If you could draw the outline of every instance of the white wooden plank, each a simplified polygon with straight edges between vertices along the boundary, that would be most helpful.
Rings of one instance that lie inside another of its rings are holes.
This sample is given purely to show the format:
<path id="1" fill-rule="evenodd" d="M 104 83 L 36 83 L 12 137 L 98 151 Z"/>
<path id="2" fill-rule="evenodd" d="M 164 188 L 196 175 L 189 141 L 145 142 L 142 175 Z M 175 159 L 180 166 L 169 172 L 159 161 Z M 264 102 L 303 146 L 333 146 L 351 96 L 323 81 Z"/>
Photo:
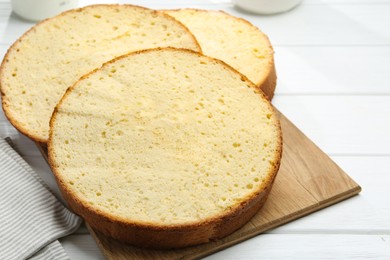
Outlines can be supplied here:
<path id="1" fill-rule="evenodd" d="M 390 4 L 390 1 L 388 0 L 304 0 L 303 3 L 304 4 L 346 4 L 371 4 L 369 5 L 378 4 Z"/>
<path id="2" fill-rule="evenodd" d="M 9 9 L 4 16 L 0 16 L 0 23 L 1 25 L 0 30 L 2 33 L 2 38 L 0 44 L 9 46 L 19 38 L 24 33 L 32 27 L 35 23 L 20 18 Z"/>
<path id="3" fill-rule="evenodd" d="M 209 260 L 226 259 L 326 259 L 376 259 L 378 260 L 390 258 L 390 236 L 385 234 L 381 235 L 368 235 L 318 234 L 314 235 L 300 234 L 262 234 L 231 247 L 204 258 Z M 103 255 L 98 251 L 96 244 L 89 235 L 71 235 L 60 240 L 71 260 L 105 259 Z"/>
<path id="4" fill-rule="evenodd" d="M 387 202 L 390 197 L 390 171 L 388 167 L 390 161 L 390 157 L 357 157 L 332 157 L 333 160 L 362 187 L 362 192 L 357 196 L 312 214 L 308 217 L 304 217 L 268 232 L 273 234 L 300 233 L 312 234 L 316 233 L 333 234 L 390 234 L 390 204 Z"/>
<path id="5" fill-rule="evenodd" d="M 72 235 L 59 239 L 70 259 L 75 260 L 101 260 L 106 259 L 102 254 L 98 248 L 96 243 L 90 235 L 85 234 L 83 235 Z"/>
<path id="6" fill-rule="evenodd" d="M 357 94 L 371 93 L 380 94 L 390 94 L 390 75 L 389 70 L 390 50 L 390 46 L 362 47 L 290 47 L 281 47 L 275 47 L 275 60 L 278 79 L 276 93 L 281 94 L 299 94 L 303 93 L 320 94 Z M 4 56 L 9 46 L 7 45 L 0 45 L 0 59 Z M 337 57 L 337 64 L 331 59 L 328 57 Z"/>
<path id="7" fill-rule="evenodd" d="M 300 93 L 325 94 L 329 93 L 338 94 L 361 94 L 365 93 L 390 94 L 390 46 L 360 47 L 362 46 L 348 47 L 326 47 L 322 46 L 312 47 L 281 47 L 275 46 L 275 61 L 278 78 L 276 93 L 284 94 L 289 93 L 299 94 Z"/>
<path id="8" fill-rule="evenodd" d="M 323 234 L 309 235 L 303 235 L 295 234 L 285 235 L 263 234 L 237 245 L 229 248 L 210 256 L 204 259 L 212 260 L 223 259 L 223 260 L 230 259 L 295 259 L 299 260 L 308 259 L 372 259 L 381 260 L 390 259 L 390 235 L 327 235 Z"/>
<path id="9" fill-rule="evenodd" d="M 9 45 L 0 45 L 0 60 L 2 60 L 7 51 L 7 50 L 9 47 Z"/>
<path id="10" fill-rule="evenodd" d="M 179 8 L 188 7 L 214 9 L 221 9 L 237 16 L 242 17 L 250 21 L 261 29 L 270 36 L 271 41 L 275 46 L 286 45 L 386 45 L 390 45 L 390 31 L 386 25 L 390 24 L 390 5 L 386 3 L 379 3 L 374 5 L 360 4 L 333 4 L 329 3 L 319 4 L 303 4 L 291 11 L 283 14 L 270 16 L 263 16 L 245 13 L 237 9 L 231 4 L 225 4 L 221 5 L 200 3 L 179 2 L 150 2 L 145 6 L 156 8 Z M 14 15 L 9 16 L 4 14 L 0 16 L 0 24 L 6 24 L 3 34 L 2 44 L 9 44 L 13 42 L 25 31 L 34 24 L 21 20 Z M 121 3 L 125 2 L 130 3 L 130 1 L 121 1 Z"/>
<path id="11" fill-rule="evenodd" d="M 378 4 L 390 3 L 390 1 L 388 0 L 304 0 L 302 4 L 325 4 L 329 3 L 336 4 L 344 4 L 348 3 L 357 4 Z M 133 4 L 139 4 L 144 2 L 146 1 L 138 0 L 134 1 L 118 0 L 93 0 L 95 1 L 87 0 L 79 0 L 80 5 L 85 5 L 91 3 L 91 2 L 96 3 L 108 3 L 112 2 L 119 3 L 126 3 L 130 2 Z M 196 1 L 206 5 L 209 4 L 219 4 L 230 3 L 233 1 L 229 0 L 200 0 Z M 177 3 L 182 2 L 187 3 L 194 2 L 191 0 L 172 0 L 169 2 Z M 7 5 L 10 1 L 11 0 L 0 0 L 0 3 L 7 3 Z M 149 0 L 148 2 L 153 3 L 157 3 L 161 1 L 159 0 Z"/>
<path id="12" fill-rule="evenodd" d="M 1 40 L 0 44 L 4 42 L 5 42 L 6 36 L 6 30 L 9 16 L 11 12 L 11 7 L 10 3 L 2 2 L 0 4 L 0 32 Z"/>
<path id="13" fill-rule="evenodd" d="M 390 155 L 390 96 L 372 95 L 373 96 L 351 95 L 323 95 L 319 96 L 313 95 L 276 95 L 273 101 L 274 105 L 315 143 L 325 152 L 332 155 Z"/>
<path id="14" fill-rule="evenodd" d="M 390 41 L 390 32 L 387 25 L 390 24 L 390 16 L 388 15 L 390 8 L 389 4 L 362 5 L 356 4 L 324 4 L 318 5 L 308 5 L 302 4 L 289 12 L 277 15 L 265 16 L 244 13 L 232 8 L 226 7 L 224 10 L 230 13 L 244 18 L 250 21 L 269 35 L 271 41 L 275 46 L 286 45 L 317 45 L 321 46 L 328 45 L 344 46 L 367 45 L 389 45 Z"/>
<path id="15" fill-rule="evenodd" d="M 11 9 L 11 5 L 9 0 L 5 0 L 7 1 L 2 0 L 1 2 L 0 0 L 0 16 L 2 16 L 6 13 L 9 13 L 7 12 Z"/>

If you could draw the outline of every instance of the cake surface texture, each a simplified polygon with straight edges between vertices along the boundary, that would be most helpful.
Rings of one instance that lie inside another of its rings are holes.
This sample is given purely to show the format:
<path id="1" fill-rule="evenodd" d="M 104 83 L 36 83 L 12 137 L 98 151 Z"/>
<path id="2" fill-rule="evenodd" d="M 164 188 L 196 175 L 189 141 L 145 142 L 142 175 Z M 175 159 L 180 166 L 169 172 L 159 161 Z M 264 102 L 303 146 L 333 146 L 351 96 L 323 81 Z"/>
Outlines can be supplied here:
<path id="1" fill-rule="evenodd" d="M 50 136 L 48 144 L 49 161 L 59 186 L 70 208 L 85 219 L 95 230 L 124 242 L 146 248 L 178 248 L 203 243 L 226 236 L 244 225 L 264 204 L 278 170 L 281 156 L 282 146 L 280 125 L 272 106 L 263 93 L 241 74 L 223 62 L 186 49 L 158 48 L 128 54 L 106 63 L 100 68 L 84 76 L 67 91 L 55 109 L 50 122 Z"/>
<path id="2" fill-rule="evenodd" d="M 156 11 L 141 7 L 129 5 L 94 5 L 69 11 L 37 24 L 22 36 L 11 46 L 3 60 L 0 72 L 0 86 L 3 109 L 10 122 L 21 132 L 37 142 L 46 143 L 48 138 L 49 126 L 49 121 L 54 108 L 68 87 L 72 85 L 83 75 L 100 66 L 105 62 L 119 56 L 133 51 L 150 48 L 172 46 L 200 51 L 199 44 L 187 28 L 170 16 Z"/>
<path id="3" fill-rule="evenodd" d="M 178 9 L 176 10 L 165 10 L 163 11 L 180 21 L 187 26 L 197 39 L 201 47 L 204 54 L 222 60 L 243 74 L 250 80 L 256 84 L 268 97 L 271 100 L 274 94 L 276 83 L 276 75 L 274 61 L 274 52 L 271 44 L 267 36 L 255 26 L 246 20 L 233 16 L 222 11 L 218 11 L 197 9 Z"/>

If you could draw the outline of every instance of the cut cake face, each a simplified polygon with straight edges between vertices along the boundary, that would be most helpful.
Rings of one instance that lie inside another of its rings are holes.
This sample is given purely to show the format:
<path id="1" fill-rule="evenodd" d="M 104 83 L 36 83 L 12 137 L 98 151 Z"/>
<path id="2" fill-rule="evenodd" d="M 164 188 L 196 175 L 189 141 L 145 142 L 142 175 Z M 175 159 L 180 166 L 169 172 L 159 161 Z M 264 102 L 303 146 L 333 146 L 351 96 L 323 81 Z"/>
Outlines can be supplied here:
<path id="1" fill-rule="evenodd" d="M 281 154 L 281 133 L 278 120 L 268 99 L 245 77 L 221 61 L 185 49 L 163 48 L 136 52 L 113 60 L 84 77 L 68 90 L 56 108 L 51 120 L 50 137 L 48 145 L 50 163 L 60 188 L 70 207 L 95 229 L 107 235 L 128 243 L 143 247 L 162 248 L 175 248 L 207 242 L 214 239 L 226 236 L 247 222 L 263 205 L 271 187 L 279 166 Z"/>

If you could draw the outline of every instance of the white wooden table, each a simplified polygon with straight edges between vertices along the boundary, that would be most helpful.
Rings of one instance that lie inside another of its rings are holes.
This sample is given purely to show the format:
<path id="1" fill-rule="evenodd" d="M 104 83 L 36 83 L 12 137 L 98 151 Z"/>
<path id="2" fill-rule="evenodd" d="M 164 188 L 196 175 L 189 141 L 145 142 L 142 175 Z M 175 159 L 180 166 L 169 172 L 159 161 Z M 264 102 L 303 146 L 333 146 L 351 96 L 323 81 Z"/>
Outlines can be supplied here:
<path id="1" fill-rule="evenodd" d="M 114 1 L 81 1 L 82 5 L 100 2 L 115 2 L 136 4 L 154 8 L 173 8 L 190 7 L 222 10 L 250 21 L 268 34 L 274 46 L 278 81 L 275 97 L 273 103 L 283 113 L 363 187 L 360 195 L 278 228 L 210 256 L 210 259 L 390 259 L 390 34 L 390 0 L 304 0 L 302 4 L 288 13 L 269 16 L 254 15 L 240 12 L 228 0 Z M 0 137 L 10 136 L 16 143 L 23 156 L 60 196 L 50 171 L 34 144 L 15 130 L 0 111 Z M 4 55 L 9 45 L 33 24 L 19 19 L 12 13 L 9 0 L 0 0 L 0 57 Z M 60 240 L 71 259 L 104 259 L 91 236 L 84 227 L 76 233 Z"/>

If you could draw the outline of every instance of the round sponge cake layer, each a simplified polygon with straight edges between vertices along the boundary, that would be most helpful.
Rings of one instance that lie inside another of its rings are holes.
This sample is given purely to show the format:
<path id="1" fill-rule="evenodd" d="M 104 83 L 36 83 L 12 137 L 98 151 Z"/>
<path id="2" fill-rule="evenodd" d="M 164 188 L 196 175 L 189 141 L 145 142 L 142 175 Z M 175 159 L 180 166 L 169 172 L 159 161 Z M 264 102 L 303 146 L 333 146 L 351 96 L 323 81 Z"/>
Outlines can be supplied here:
<path id="1" fill-rule="evenodd" d="M 53 114 L 48 146 L 50 163 L 59 185 L 71 208 L 86 219 L 91 226 L 104 233 L 120 240 L 144 247 L 171 248 L 201 243 L 227 235 L 248 221 L 263 204 L 278 170 L 281 154 L 281 133 L 278 120 L 267 98 L 246 78 L 221 61 L 184 49 L 163 48 L 138 52 L 124 56 L 107 63 L 102 67 L 85 76 L 66 92 Z"/>
<path id="2" fill-rule="evenodd" d="M 222 11 L 218 11 L 197 9 L 180 9 L 176 10 L 165 10 L 166 13 L 172 16 L 187 26 L 197 39 L 201 47 L 204 54 L 222 60 L 246 76 L 250 80 L 256 84 L 271 100 L 273 97 L 276 85 L 276 75 L 274 61 L 274 52 L 270 42 L 267 36 L 251 23 L 241 18 L 233 16 Z"/>
<path id="3" fill-rule="evenodd" d="M 13 44 L 4 58 L 0 72 L 0 82 L 3 108 L 11 123 L 20 131 L 34 140 L 43 143 L 47 143 L 49 128 L 49 121 L 54 108 L 68 87 L 72 85 L 83 75 L 100 66 L 105 62 L 129 52 L 143 49 L 169 46 L 200 51 L 199 45 L 188 29 L 171 17 L 156 11 L 141 7 L 126 5 L 94 5 L 69 11 L 39 23 L 26 33 Z"/>

